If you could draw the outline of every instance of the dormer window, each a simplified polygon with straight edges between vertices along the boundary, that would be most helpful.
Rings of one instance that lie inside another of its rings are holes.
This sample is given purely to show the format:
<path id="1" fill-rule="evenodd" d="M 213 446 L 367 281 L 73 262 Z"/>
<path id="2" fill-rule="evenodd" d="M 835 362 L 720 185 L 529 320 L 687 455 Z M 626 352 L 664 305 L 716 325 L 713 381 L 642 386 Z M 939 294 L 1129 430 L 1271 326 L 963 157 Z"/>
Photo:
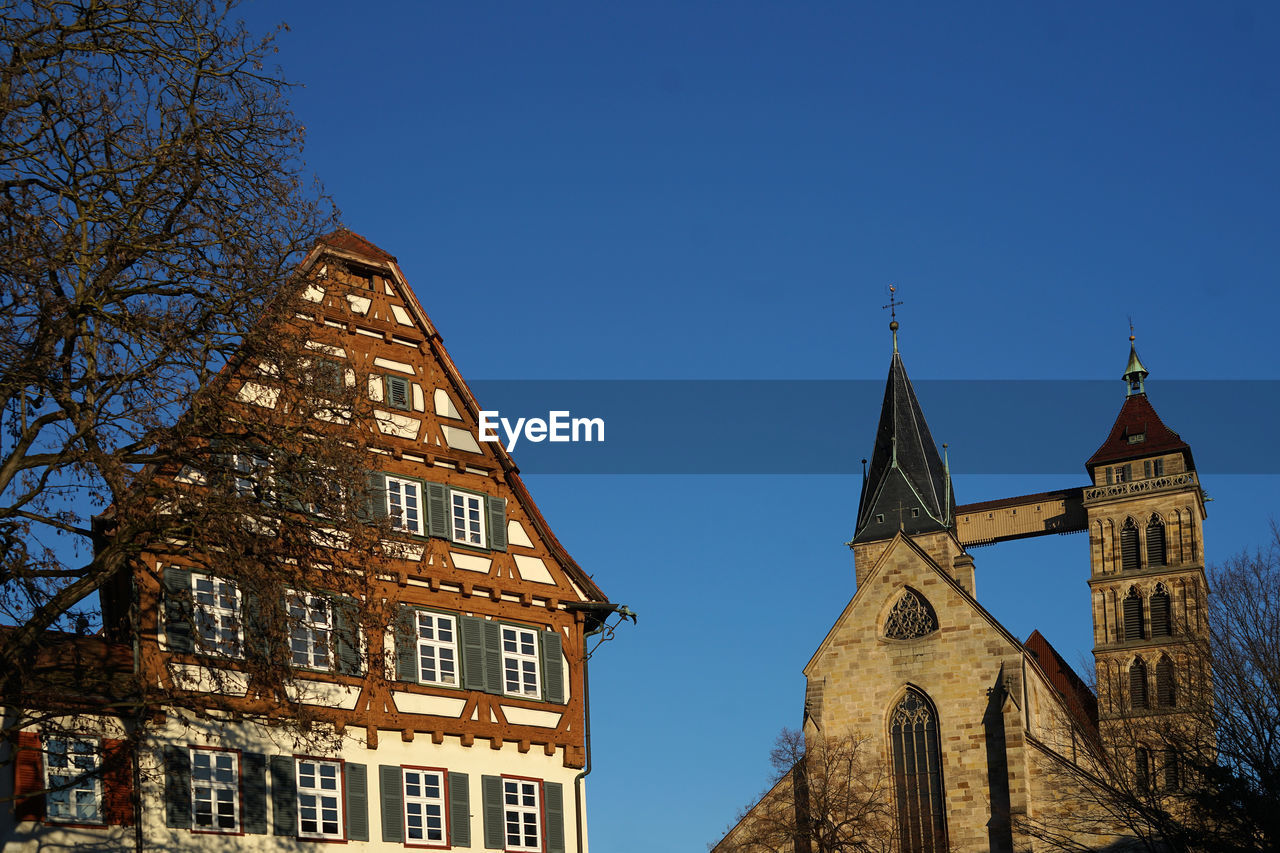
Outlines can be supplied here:
<path id="1" fill-rule="evenodd" d="M 1145 439 L 1145 433 L 1137 433 L 1128 435 L 1128 444 L 1137 444 L 1143 442 Z"/>

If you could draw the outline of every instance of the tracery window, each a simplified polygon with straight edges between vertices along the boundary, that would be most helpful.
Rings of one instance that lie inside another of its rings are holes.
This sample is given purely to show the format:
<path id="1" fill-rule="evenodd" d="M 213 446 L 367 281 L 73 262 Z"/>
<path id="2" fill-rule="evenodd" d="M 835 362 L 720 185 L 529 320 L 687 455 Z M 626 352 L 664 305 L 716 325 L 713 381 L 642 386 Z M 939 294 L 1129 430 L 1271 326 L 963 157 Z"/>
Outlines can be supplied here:
<path id="1" fill-rule="evenodd" d="M 1164 637 L 1171 636 L 1172 630 L 1170 615 L 1170 597 L 1166 587 L 1162 583 L 1157 585 L 1155 590 L 1150 599 L 1151 632 L 1153 637 Z"/>
<path id="2" fill-rule="evenodd" d="M 927 698 L 917 690 L 909 688 L 890 716 L 890 735 L 897 806 L 900 848 L 903 853 L 940 853 L 948 849 L 944 798 L 942 781 L 940 744 L 937 716 Z"/>
<path id="3" fill-rule="evenodd" d="M 1166 565 L 1166 551 L 1165 528 L 1163 522 L 1153 514 L 1146 528 L 1146 541 L 1147 563 L 1149 567 Z"/>
<path id="4" fill-rule="evenodd" d="M 938 629 L 937 617 L 923 596 L 908 588 L 904 590 L 887 617 L 884 629 L 884 636 L 891 639 L 912 639 L 927 635 Z"/>
<path id="5" fill-rule="evenodd" d="M 1167 655 L 1162 657 L 1157 661 L 1155 670 L 1156 690 L 1156 705 L 1163 708 L 1174 708 L 1177 702 L 1176 695 L 1176 683 L 1173 664 Z"/>
<path id="6" fill-rule="evenodd" d="M 1122 571 L 1135 571 L 1139 569 L 1139 536 L 1137 527 L 1132 518 L 1127 518 L 1120 532 L 1121 565 Z"/>
<path id="7" fill-rule="evenodd" d="M 1141 595 L 1135 586 L 1130 588 L 1123 602 L 1124 623 L 1123 627 L 1125 640 L 1139 640 L 1145 638 L 1145 627 L 1143 623 L 1143 601 Z"/>
<path id="8" fill-rule="evenodd" d="M 1146 665 L 1141 658 L 1136 658 L 1129 667 L 1130 689 L 1130 706 L 1134 709 L 1148 709 L 1148 673 Z"/>

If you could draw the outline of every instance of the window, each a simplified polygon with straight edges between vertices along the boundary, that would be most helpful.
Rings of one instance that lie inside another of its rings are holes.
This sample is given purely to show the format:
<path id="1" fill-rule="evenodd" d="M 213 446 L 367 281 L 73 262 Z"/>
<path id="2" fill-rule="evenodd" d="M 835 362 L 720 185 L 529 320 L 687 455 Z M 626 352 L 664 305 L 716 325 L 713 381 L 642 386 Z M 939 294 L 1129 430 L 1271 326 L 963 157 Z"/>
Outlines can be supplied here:
<path id="1" fill-rule="evenodd" d="M 241 497 L 250 497 L 263 501 L 273 496 L 269 475 L 270 461 L 266 456 L 252 453 L 240 452 L 231 455 L 235 492 Z"/>
<path id="2" fill-rule="evenodd" d="M 287 596 L 287 614 L 289 618 L 290 646 L 293 666 L 322 670 L 331 670 L 330 642 L 333 629 L 332 612 L 328 602 L 324 597 L 308 593 L 291 592 Z"/>
<path id="3" fill-rule="evenodd" d="M 395 528 L 419 535 L 423 534 L 421 504 L 421 487 L 418 482 L 387 476 L 385 488 L 387 504 L 387 513 L 390 517 Z"/>
<path id="4" fill-rule="evenodd" d="M 345 369 L 342 363 L 333 360 L 318 358 L 309 365 L 313 387 L 319 394 L 330 396 L 339 394 L 343 391 Z"/>
<path id="5" fill-rule="evenodd" d="M 484 523 L 484 496 L 465 492 L 451 491 L 452 519 L 452 538 L 456 542 L 482 547 L 486 546 Z"/>
<path id="6" fill-rule="evenodd" d="M 1135 780 L 1137 788 L 1140 793 L 1145 793 L 1149 790 L 1150 780 L 1150 753 L 1148 749 L 1144 747 L 1138 747 L 1135 752 Z"/>
<path id="7" fill-rule="evenodd" d="M 198 635 L 199 647 L 201 651 L 238 659 L 243 653 L 243 638 L 241 616 L 241 595 L 235 584 L 229 581 L 198 573 L 191 573 L 191 590 L 193 606 L 193 624 Z"/>
<path id="8" fill-rule="evenodd" d="M 1120 534 L 1121 566 L 1122 571 L 1135 571 L 1139 569 L 1139 536 L 1137 527 L 1132 518 L 1127 518 L 1122 527 Z"/>
<path id="9" fill-rule="evenodd" d="M 884 636 L 891 639 L 912 639 L 925 636 L 937 630 L 938 626 L 937 618 L 929 604 L 922 595 L 911 589 L 905 588 L 893 607 L 885 623 Z"/>
<path id="10" fill-rule="evenodd" d="M 192 748 L 190 754 L 192 829 L 216 832 L 237 832 L 240 828 L 239 801 L 239 757 L 238 753 L 197 749 Z"/>
<path id="11" fill-rule="evenodd" d="M 541 844 L 539 796 L 539 783 L 531 780 L 513 779 L 503 777 L 503 811 L 506 851 L 541 851 Z"/>
<path id="12" fill-rule="evenodd" d="M 1164 584 L 1157 584 L 1156 589 L 1150 599 L 1150 614 L 1152 633 L 1152 637 L 1166 637 L 1171 636 L 1172 631 L 1170 605 L 1170 597 Z"/>
<path id="13" fill-rule="evenodd" d="M 1116 466 L 1113 470 L 1115 483 L 1124 483 L 1130 481 L 1130 468 L 1128 464 L 1121 466 Z"/>
<path id="14" fill-rule="evenodd" d="M 1176 707 L 1176 683 L 1173 663 L 1167 656 L 1163 656 L 1157 662 L 1155 670 L 1156 684 L 1156 702 L 1158 707 L 1167 708 Z"/>
<path id="15" fill-rule="evenodd" d="M 97 740 L 67 737 L 50 737 L 45 740 L 45 775 L 47 819 L 51 821 L 77 823 L 103 823 L 100 768 L 100 748 Z"/>
<path id="16" fill-rule="evenodd" d="M 927 698 L 917 690 L 910 688 L 890 714 L 890 735 L 893 773 L 896 795 L 900 849 L 904 853 L 939 853 L 948 849 L 937 716 Z"/>
<path id="17" fill-rule="evenodd" d="M 407 410 L 411 409 L 411 389 L 409 380 L 403 377 L 387 375 L 385 381 L 386 393 L 385 397 L 387 405 L 394 409 Z"/>
<path id="18" fill-rule="evenodd" d="M 1143 623 L 1143 602 L 1141 596 L 1136 587 L 1131 586 L 1123 602 L 1124 625 L 1123 625 L 1125 641 L 1145 639 L 1145 627 Z"/>
<path id="19" fill-rule="evenodd" d="M 1134 660 L 1129 669 L 1130 691 L 1130 708 L 1135 709 L 1145 709 L 1149 708 L 1148 699 L 1148 671 L 1143 660 L 1139 658 Z"/>
<path id="20" fill-rule="evenodd" d="M 538 664 L 538 632 L 527 628 L 501 625 L 503 676 L 503 690 L 507 695 L 526 696 L 534 698 L 540 698 Z"/>
<path id="21" fill-rule="evenodd" d="M 1146 528 L 1146 551 L 1148 567 L 1166 565 L 1166 549 L 1165 528 L 1163 523 L 1158 517 L 1153 515 Z"/>
<path id="22" fill-rule="evenodd" d="M 1166 790 L 1175 791 L 1181 787 L 1181 778 L 1178 753 L 1173 749 L 1164 749 L 1164 785 Z"/>
<path id="23" fill-rule="evenodd" d="M 1147 478 L 1163 476 L 1163 459 L 1144 460 L 1144 473 Z"/>
<path id="24" fill-rule="evenodd" d="M 407 843 L 422 842 L 444 844 L 446 836 L 445 814 L 444 771 L 413 768 L 404 768 L 403 772 L 405 823 L 405 836 Z"/>
<path id="25" fill-rule="evenodd" d="M 456 623 L 453 616 L 417 610 L 416 614 L 418 679 L 421 683 L 440 684 L 454 686 L 458 684 Z"/>
<path id="26" fill-rule="evenodd" d="M 343 839 L 341 800 L 342 796 L 342 767 L 340 762 L 298 758 L 297 763 L 297 787 L 298 833 L 299 837 Z"/>

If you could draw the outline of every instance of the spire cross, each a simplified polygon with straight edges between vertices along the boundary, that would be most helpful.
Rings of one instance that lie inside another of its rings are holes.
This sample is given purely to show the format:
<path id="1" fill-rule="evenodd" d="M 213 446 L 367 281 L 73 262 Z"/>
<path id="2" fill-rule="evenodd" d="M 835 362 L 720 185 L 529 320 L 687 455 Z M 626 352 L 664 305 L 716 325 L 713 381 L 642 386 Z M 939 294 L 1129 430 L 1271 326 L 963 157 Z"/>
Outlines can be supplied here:
<path id="1" fill-rule="evenodd" d="M 897 513 L 899 516 L 899 529 L 903 531 L 905 530 L 905 524 L 904 513 L 907 508 L 905 504 L 900 500 L 897 509 Z"/>
<path id="2" fill-rule="evenodd" d="M 890 300 L 888 304 L 882 306 L 882 310 L 886 308 L 891 311 L 891 318 L 890 329 L 893 334 L 893 349 L 894 353 L 898 353 L 897 338 L 897 332 L 899 325 L 896 320 L 896 307 L 904 303 L 900 300 L 896 300 L 896 286 L 889 284 Z"/>

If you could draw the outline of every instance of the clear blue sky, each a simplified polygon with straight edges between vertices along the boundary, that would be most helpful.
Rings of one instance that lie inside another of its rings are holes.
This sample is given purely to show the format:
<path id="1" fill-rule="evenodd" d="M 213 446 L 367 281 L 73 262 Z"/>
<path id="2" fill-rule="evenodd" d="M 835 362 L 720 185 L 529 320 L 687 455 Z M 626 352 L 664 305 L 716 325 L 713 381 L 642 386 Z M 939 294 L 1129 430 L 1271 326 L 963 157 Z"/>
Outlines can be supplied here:
<path id="1" fill-rule="evenodd" d="M 1280 7 L 1257 4 L 1068 4 L 642 3 L 342 3 L 313 1 L 249 5 L 253 25 L 287 20 L 279 58 L 288 76 L 305 84 L 292 100 L 309 131 L 308 162 L 342 206 L 345 223 L 395 254 L 468 379 L 883 379 L 889 360 L 885 285 L 900 285 L 903 355 L 913 379 L 1114 379 L 1114 395 L 1078 442 L 1078 467 L 1031 476 L 967 475 L 955 484 L 961 503 L 1082 483 L 1082 462 L 1103 439 L 1122 401 L 1128 315 L 1133 315 L 1156 409 L 1168 379 L 1276 379 L 1280 265 Z M 596 853 L 703 850 L 766 782 L 768 748 L 780 726 L 800 724 L 804 664 L 855 589 L 848 549 L 859 488 L 855 476 L 530 476 L 528 485 L 563 542 L 609 594 L 641 614 L 592 660 L 595 769 L 589 780 L 591 842 Z M 1074 665 L 1090 652 L 1087 541 L 1079 534 L 976 550 L 979 599 L 1019 637 L 1039 627 Z M 1205 537 L 1212 560 L 1261 543 L 1280 488 L 1276 470 L 1264 475 L 1202 475 L 1213 498 Z M 939 410 L 921 397 L 936 438 L 985 416 L 983 408 Z M 873 434 L 831 425 L 830 441 L 870 453 Z M 1212 441 L 1232 441 L 1230 427 L 1207 436 L 1173 421 L 1202 459 Z M 1243 394 L 1224 424 L 1257 418 L 1259 401 Z"/>

